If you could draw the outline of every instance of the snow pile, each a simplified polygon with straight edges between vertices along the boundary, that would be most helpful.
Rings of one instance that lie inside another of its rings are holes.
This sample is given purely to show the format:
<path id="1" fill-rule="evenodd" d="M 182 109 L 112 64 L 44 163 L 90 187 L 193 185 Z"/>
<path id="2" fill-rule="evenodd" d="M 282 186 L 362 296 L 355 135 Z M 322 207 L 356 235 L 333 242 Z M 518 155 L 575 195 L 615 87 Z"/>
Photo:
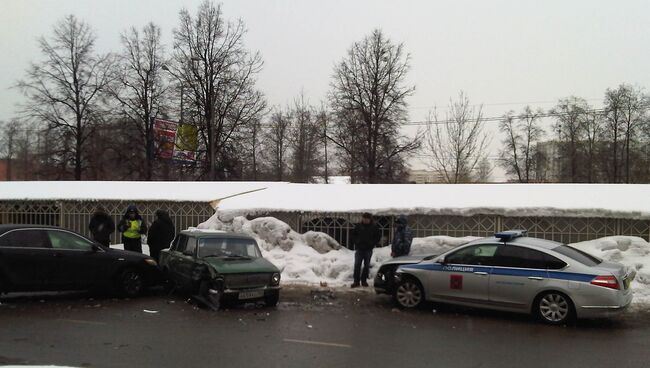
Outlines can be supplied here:
<path id="1" fill-rule="evenodd" d="M 335 239 L 324 233 L 311 231 L 304 234 L 300 234 L 292 230 L 289 225 L 275 218 L 265 217 L 249 220 L 243 217 L 236 217 L 230 224 L 221 222 L 216 214 L 210 219 L 196 227 L 201 230 L 220 230 L 246 234 L 255 238 L 258 242 L 262 250 L 263 256 L 274 264 L 281 270 L 284 283 L 294 283 L 317 284 L 326 283 L 331 286 L 340 286 L 350 283 L 353 277 L 354 252 L 339 245 Z M 411 254 L 439 254 L 447 250 L 475 239 L 474 237 L 458 238 L 443 236 L 436 236 L 425 238 L 414 238 Z M 380 264 L 390 259 L 390 247 L 376 248 L 371 261 L 372 267 L 370 277 L 373 278 Z"/>
<path id="2" fill-rule="evenodd" d="M 631 286 L 635 296 L 635 301 L 640 302 L 650 302 L 650 243 L 639 237 L 623 236 L 612 236 L 589 241 L 571 244 L 573 246 L 588 253 L 607 261 L 621 263 L 636 270 L 636 276 Z"/>
<path id="3" fill-rule="evenodd" d="M 462 245 L 479 238 L 477 237 L 461 237 L 459 238 L 447 236 L 429 236 L 431 237 L 419 238 L 414 238 L 412 244 L 410 255 L 429 254 L 441 254 L 458 246 Z"/>
<path id="4" fill-rule="evenodd" d="M 255 238 L 263 250 L 268 251 L 278 248 L 284 251 L 290 251 L 297 245 L 304 245 L 314 250 L 320 254 L 326 253 L 332 250 L 337 250 L 341 248 L 337 241 L 325 233 L 310 231 L 304 234 L 300 234 L 292 230 L 289 225 L 273 217 L 264 217 L 248 220 L 244 217 L 235 217 L 230 225 L 220 221 L 216 213 L 209 220 L 204 223 L 200 224 L 197 228 L 201 230 L 214 230 L 229 231 L 246 234 Z"/>

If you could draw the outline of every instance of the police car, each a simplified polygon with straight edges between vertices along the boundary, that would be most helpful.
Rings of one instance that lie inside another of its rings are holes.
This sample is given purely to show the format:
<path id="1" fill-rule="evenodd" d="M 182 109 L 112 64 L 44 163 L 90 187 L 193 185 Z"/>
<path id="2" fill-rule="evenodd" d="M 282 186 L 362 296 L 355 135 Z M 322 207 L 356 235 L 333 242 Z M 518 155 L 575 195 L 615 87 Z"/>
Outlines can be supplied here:
<path id="1" fill-rule="evenodd" d="M 631 281 L 635 278 L 635 271 L 621 264 L 606 262 L 579 250 L 557 242 L 528 237 L 525 230 L 514 230 L 498 233 L 492 238 L 479 239 L 435 257 L 426 257 L 417 263 L 402 265 L 394 272 L 394 298 L 399 307 L 416 308 L 426 301 L 440 302 L 467 306 L 533 314 L 548 324 L 562 324 L 573 318 L 594 318 L 608 316 L 627 307 L 632 301 Z"/>

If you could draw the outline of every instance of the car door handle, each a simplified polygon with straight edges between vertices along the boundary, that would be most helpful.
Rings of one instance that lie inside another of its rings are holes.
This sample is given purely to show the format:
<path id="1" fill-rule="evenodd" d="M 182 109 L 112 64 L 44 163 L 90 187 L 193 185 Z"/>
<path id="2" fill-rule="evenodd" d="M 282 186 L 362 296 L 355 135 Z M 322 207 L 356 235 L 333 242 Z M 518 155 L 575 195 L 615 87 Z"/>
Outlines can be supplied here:
<path id="1" fill-rule="evenodd" d="M 528 278 L 528 279 L 533 280 L 540 281 L 545 279 L 541 277 L 537 277 L 531 276 L 529 277 Z"/>
<path id="2" fill-rule="evenodd" d="M 63 257 L 63 253 L 57 252 L 53 254 L 53 256 L 58 258 Z"/>
<path id="3" fill-rule="evenodd" d="M 482 276 L 486 276 L 489 274 L 486 272 L 474 272 L 474 274 Z"/>

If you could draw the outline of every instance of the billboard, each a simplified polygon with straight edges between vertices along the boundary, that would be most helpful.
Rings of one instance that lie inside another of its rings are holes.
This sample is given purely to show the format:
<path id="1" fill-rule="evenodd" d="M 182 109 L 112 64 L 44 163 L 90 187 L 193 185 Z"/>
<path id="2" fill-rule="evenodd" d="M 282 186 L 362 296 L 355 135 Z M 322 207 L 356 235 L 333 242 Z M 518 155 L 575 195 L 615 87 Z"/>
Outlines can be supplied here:
<path id="1" fill-rule="evenodd" d="M 156 157 L 163 159 L 171 159 L 182 162 L 192 162 L 196 160 L 196 152 L 198 148 L 198 130 L 196 126 L 188 124 L 183 124 L 173 121 L 155 118 L 153 121 L 153 131 L 156 150 Z"/>

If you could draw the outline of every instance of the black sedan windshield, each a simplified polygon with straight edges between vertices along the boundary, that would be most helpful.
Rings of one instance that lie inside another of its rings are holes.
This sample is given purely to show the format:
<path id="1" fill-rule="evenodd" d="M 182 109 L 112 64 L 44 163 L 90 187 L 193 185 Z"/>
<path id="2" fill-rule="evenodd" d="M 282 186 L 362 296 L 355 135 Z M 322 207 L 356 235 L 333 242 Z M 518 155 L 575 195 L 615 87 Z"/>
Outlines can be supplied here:
<path id="1" fill-rule="evenodd" d="M 205 238 L 199 240 L 199 257 L 221 256 L 228 257 L 246 257 L 255 258 L 262 257 L 255 241 L 249 239 L 227 238 Z"/>

